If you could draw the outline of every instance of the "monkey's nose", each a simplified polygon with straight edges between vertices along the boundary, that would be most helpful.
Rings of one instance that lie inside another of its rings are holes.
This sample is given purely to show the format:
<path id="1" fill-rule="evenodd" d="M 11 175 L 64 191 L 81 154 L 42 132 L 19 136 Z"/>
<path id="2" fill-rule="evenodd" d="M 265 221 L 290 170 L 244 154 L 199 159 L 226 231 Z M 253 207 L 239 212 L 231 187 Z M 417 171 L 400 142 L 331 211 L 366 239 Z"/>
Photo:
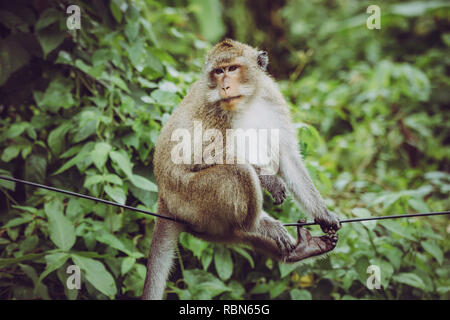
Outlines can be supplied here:
<path id="1" fill-rule="evenodd" d="M 223 90 L 226 91 L 231 88 L 229 87 L 231 86 L 226 86 L 228 87 L 222 87 Z"/>

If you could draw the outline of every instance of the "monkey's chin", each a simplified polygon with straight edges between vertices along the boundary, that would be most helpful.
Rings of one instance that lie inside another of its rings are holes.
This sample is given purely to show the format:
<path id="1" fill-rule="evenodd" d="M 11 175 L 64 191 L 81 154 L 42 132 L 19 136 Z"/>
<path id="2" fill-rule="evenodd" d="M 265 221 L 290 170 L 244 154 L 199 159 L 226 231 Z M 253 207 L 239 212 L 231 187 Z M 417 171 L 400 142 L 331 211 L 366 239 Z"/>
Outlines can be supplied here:
<path id="1" fill-rule="evenodd" d="M 242 100 L 242 96 L 238 96 L 240 97 L 233 98 L 229 100 L 225 100 L 221 101 L 221 107 L 227 111 L 234 111 Z"/>

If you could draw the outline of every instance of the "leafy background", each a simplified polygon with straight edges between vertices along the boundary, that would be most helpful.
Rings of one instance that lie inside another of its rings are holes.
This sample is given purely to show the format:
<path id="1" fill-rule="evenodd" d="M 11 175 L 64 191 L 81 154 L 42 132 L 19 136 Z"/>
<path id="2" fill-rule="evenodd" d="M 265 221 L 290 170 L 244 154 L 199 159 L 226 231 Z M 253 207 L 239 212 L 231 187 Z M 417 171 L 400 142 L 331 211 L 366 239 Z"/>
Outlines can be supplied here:
<path id="1" fill-rule="evenodd" d="M 292 111 L 302 152 L 313 180 L 333 211 L 343 218 L 448 210 L 450 185 L 449 162 L 449 116 L 450 18 L 448 1 L 343 1 L 198 0 L 18 1 L 0 4 L 0 173 L 156 211 L 157 188 L 152 172 L 153 147 L 159 131 L 192 83 L 199 77 L 205 52 L 225 35 L 269 51 L 271 59 L 270 71 L 278 80 Z M 449 299 L 449 219 L 441 217 L 344 224 L 336 250 L 327 257 L 289 265 L 278 263 L 243 246 L 225 246 L 205 242 L 182 233 L 176 265 L 166 295 L 170 299 Z M 141 296 L 154 219 L 142 214 L 0 180 L 0 299 L 133 299 Z M 298 220 L 304 214 L 290 196 L 281 207 L 273 208 L 269 194 L 265 194 L 265 208 L 284 223 Z M 82 270 L 82 290 L 66 289 L 67 267 L 76 263 Z M 66 8 L 73 3 L 81 7 L 81 30 L 68 31 Z M 367 267 L 373 264 L 381 267 L 382 289 L 370 290 L 366 287 Z M 367 7 L 373 3 L 381 7 L 381 30 L 366 29 Z"/>

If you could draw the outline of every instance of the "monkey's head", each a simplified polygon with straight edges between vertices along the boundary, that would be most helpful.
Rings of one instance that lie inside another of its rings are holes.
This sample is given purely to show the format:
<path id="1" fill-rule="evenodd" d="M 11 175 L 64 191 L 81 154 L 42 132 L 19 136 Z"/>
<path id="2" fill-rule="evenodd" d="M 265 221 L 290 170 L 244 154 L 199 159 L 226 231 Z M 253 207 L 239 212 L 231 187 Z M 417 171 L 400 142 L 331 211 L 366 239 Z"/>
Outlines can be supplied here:
<path id="1" fill-rule="evenodd" d="M 267 76 L 266 71 L 268 63 L 268 57 L 267 52 L 258 50 L 245 44 L 230 39 L 226 39 L 213 47 L 207 55 L 204 72 L 207 80 L 207 87 L 206 102 L 209 104 L 218 104 L 226 110 L 231 111 L 235 110 L 241 105 L 250 100 L 253 96 L 257 87 L 257 83 L 261 76 Z"/>

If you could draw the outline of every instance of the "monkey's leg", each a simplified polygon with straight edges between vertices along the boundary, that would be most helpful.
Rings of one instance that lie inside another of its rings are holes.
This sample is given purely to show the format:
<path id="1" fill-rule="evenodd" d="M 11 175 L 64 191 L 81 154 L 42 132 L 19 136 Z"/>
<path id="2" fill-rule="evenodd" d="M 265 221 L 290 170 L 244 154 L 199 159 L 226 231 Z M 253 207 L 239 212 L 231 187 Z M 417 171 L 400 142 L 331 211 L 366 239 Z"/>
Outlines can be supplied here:
<path id="1" fill-rule="evenodd" d="M 236 240 L 239 242 L 243 242 L 252 245 L 255 249 L 270 255 L 279 260 L 284 260 L 288 255 L 291 252 L 296 248 L 296 241 L 288 232 L 281 222 L 269 216 L 266 212 L 261 212 L 257 225 L 252 231 L 248 231 L 240 230 L 236 232 Z"/>
<path id="2" fill-rule="evenodd" d="M 156 222 L 153 234 L 147 266 L 147 271 L 142 298 L 144 300 L 161 300 L 163 296 L 167 278 L 171 269 L 179 235 L 183 229 L 181 224 L 167 220 L 158 218 Z"/>
<path id="3" fill-rule="evenodd" d="M 238 236 L 242 241 L 251 245 L 256 249 L 265 252 L 283 262 L 295 262 L 310 257 L 319 255 L 330 251 L 335 248 L 337 241 L 337 234 L 333 234 L 319 237 L 313 237 L 306 229 L 299 227 L 297 245 L 284 227 L 280 222 L 272 218 L 263 212 L 261 219 L 255 231 L 251 232 L 246 232 L 240 231 Z"/>

